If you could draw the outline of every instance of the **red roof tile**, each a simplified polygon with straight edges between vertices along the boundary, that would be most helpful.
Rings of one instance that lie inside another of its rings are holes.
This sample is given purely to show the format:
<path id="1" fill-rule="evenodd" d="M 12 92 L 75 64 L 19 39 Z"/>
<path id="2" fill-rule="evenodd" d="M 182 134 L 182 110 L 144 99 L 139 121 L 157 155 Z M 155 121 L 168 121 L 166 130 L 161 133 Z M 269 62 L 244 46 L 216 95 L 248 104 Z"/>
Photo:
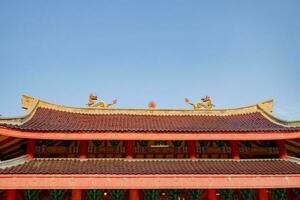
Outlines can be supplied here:
<path id="1" fill-rule="evenodd" d="M 140 115 L 118 114 L 86 114 L 74 113 L 43 108 L 37 108 L 36 112 L 30 120 L 21 125 L 3 125 L 5 126 L 17 129 L 36 131 L 67 131 L 72 132 L 85 131 L 108 132 L 241 132 L 264 131 L 299 131 L 300 128 L 290 127 L 286 127 L 272 122 L 266 118 L 259 112 L 243 114 L 239 114 L 224 116 L 187 115 L 171 115 L 167 116 L 151 115 Z"/>
<path id="2" fill-rule="evenodd" d="M 0 169 L 0 174 L 92 174 L 129 175 L 142 174 L 146 175 L 155 174 L 258 174 L 273 174 L 271 175 L 280 174 L 300 174 L 300 165 L 295 162 L 284 160 L 275 159 L 263 160 L 242 160 L 238 161 L 232 160 L 174 160 L 176 159 L 168 160 L 136 159 L 130 161 L 123 159 L 88 159 L 84 160 L 67 158 L 62 159 L 56 158 L 51 158 L 45 159 L 35 159 L 16 166 Z"/>

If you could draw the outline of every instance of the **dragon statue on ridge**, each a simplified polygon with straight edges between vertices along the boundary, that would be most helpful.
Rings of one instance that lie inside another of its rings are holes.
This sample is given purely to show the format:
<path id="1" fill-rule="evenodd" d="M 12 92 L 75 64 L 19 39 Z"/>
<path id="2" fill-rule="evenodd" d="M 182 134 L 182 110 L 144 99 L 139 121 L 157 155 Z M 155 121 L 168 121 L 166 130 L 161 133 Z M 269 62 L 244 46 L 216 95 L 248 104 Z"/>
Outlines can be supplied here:
<path id="1" fill-rule="evenodd" d="M 213 109 L 211 108 L 215 106 L 212 102 L 212 100 L 210 96 L 205 96 L 204 98 L 200 98 L 202 99 L 197 103 L 195 104 L 191 102 L 190 101 L 188 98 L 185 98 L 185 102 L 193 106 L 194 109 L 196 110 L 204 108 L 205 109 Z"/>
<path id="2" fill-rule="evenodd" d="M 112 103 L 105 103 L 105 102 L 100 100 L 99 102 L 95 102 L 99 99 L 98 98 L 96 95 L 90 94 L 89 97 L 87 105 L 89 107 L 95 107 L 104 108 L 108 108 L 113 105 L 117 103 L 117 100 L 113 100 Z"/>

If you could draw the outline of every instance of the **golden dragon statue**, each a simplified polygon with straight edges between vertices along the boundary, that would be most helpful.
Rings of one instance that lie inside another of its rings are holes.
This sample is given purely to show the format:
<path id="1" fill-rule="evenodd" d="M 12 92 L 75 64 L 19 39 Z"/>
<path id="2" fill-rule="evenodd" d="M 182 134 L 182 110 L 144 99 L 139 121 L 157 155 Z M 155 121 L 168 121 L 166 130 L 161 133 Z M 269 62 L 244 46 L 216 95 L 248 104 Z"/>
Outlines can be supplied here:
<path id="1" fill-rule="evenodd" d="M 117 104 L 117 100 L 113 100 L 112 103 L 104 103 L 106 102 L 99 100 L 101 101 L 95 102 L 99 99 L 98 98 L 96 95 L 90 94 L 89 97 L 87 105 L 89 107 L 95 107 L 104 108 L 108 108 L 113 105 L 116 104 Z"/>
<path id="2" fill-rule="evenodd" d="M 212 102 L 212 100 L 210 96 L 205 96 L 204 98 L 200 98 L 202 99 L 197 103 L 195 104 L 191 102 L 190 101 L 188 98 L 185 98 L 185 102 L 193 106 L 194 109 L 196 110 L 204 108 L 205 109 L 213 109 L 211 108 L 215 106 Z"/>

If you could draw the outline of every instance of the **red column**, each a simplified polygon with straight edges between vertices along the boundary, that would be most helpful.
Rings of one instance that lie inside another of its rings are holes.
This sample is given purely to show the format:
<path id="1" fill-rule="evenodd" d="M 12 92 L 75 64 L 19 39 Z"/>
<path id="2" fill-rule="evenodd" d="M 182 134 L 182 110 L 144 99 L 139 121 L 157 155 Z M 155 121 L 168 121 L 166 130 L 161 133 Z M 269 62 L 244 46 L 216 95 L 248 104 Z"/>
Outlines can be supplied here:
<path id="1" fill-rule="evenodd" d="M 139 200 L 139 190 L 137 189 L 130 189 L 129 192 L 129 200 Z"/>
<path id="2" fill-rule="evenodd" d="M 82 190 L 80 189 L 73 189 L 72 192 L 72 200 L 81 200 L 82 198 Z"/>
<path id="3" fill-rule="evenodd" d="M 267 189 L 257 189 L 258 196 L 258 200 L 268 200 L 268 198 Z"/>
<path id="4" fill-rule="evenodd" d="M 229 142 L 231 147 L 232 158 L 235 160 L 239 160 L 240 158 L 239 154 L 238 145 L 237 141 L 231 141 Z"/>
<path id="5" fill-rule="evenodd" d="M 17 190 L 15 189 L 9 189 L 11 190 L 6 190 L 6 200 L 16 200 L 16 196 Z"/>
<path id="6" fill-rule="evenodd" d="M 197 155 L 196 157 L 197 153 L 196 155 L 196 141 L 194 140 L 188 140 L 187 142 L 188 148 L 188 152 L 190 160 L 191 159 L 196 159 Z"/>
<path id="7" fill-rule="evenodd" d="M 87 148 L 88 144 L 86 140 L 80 140 L 79 145 L 79 149 L 80 159 L 86 159 L 87 157 Z"/>
<path id="8" fill-rule="evenodd" d="M 285 159 L 287 156 L 287 154 L 284 143 L 284 140 L 277 140 L 276 143 L 278 148 L 279 154 L 279 158 L 281 159 Z"/>
<path id="9" fill-rule="evenodd" d="M 34 158 L 35 148 L 35 140 L 33 139 L 27 139 L 27 143 L 26 152 L 28 159 L 32 159 Z"/>
<path id="10" fill-rule="evenodd" d="M 17 200 L 24 200 L 24 198 L 23 194 L 21 190 L 17 190 L 17 193 L 16 194 Z"/>
<path id="11" fill-rule="evenodd" d="M 217 200 L 216 189 L 209 189 L 207 190 L 208 194 L 208 200 Z"/>
<path id="12" fill-rule="evenodd" d="M 133 157 L 133 151 L 134 141 L 130 140 L 126 140 L 125 143 L 126 158 L 127 159 L 132 159 Z"/>

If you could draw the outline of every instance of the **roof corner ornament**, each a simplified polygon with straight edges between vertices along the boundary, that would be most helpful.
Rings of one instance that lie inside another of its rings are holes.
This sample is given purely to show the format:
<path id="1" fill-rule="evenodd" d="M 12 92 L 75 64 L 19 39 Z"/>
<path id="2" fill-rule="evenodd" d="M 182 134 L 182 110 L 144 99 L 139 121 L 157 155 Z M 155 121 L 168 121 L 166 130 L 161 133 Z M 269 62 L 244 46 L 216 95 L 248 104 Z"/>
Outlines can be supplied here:
<path id="1" fill-rule="evenodd" d="M 210 96 L 206 96 L 202 98 L 201 99 L 198 103 L 195 104 L 191 102 L 188 98 L 185 98 L 185 102 L 193 106 L 194 110 L 203 109 L 201 108 L 209 110 L 213 108 L 212 107 L 216 106 L 212 103 L 212 100 Z"/>
<path id="2" fill-rule="evenodd" d="M 101 101 L 95 102 L 99 99 L 98 98 L 96 95 L 90 94 L 89 96 L 88 103 L 86 105 L 89 107 L 95 107 L 104 108 L 108 108 L 113 105 L 117 104 L 117 100 L 116 99 L 111 102 L 113 103 L 104 103 L 106 102 L 99 100 Z"/>

